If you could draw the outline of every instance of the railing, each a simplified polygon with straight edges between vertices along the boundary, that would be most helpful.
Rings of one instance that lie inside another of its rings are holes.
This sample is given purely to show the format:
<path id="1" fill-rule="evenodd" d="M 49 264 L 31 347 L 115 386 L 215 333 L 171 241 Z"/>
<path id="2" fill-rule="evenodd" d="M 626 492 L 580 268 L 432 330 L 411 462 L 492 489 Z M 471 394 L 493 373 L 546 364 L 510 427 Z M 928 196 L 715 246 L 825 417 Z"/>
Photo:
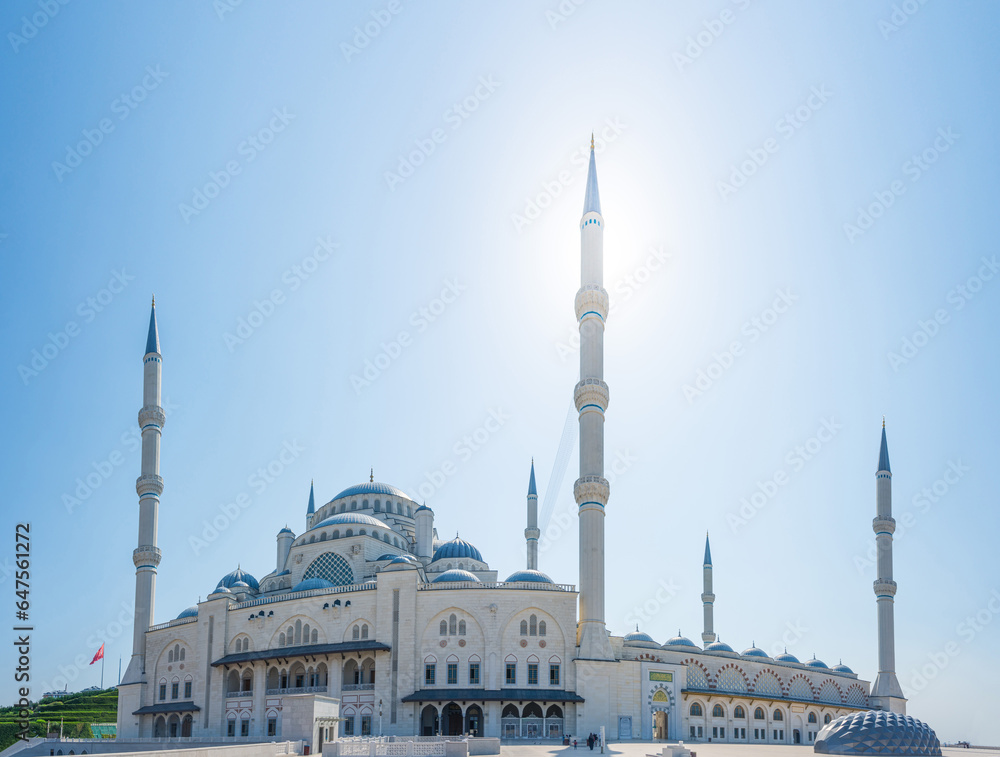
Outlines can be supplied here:
<path id="1" fill-rule="evenodd" d="M 358 684 L 343 684 L 341 691 L 352 691 L 373 690 L 375 687 L 374 683 L 362 683 Z"/>
<path id="2" fill-rule="evenodd" d="M 452 588 L 501 589 L 518 589 L 575 592 L 575 585 L 565 584 L 552 584 L 533 582 L 486 582 L 472 581 L 458 582 L 430 583 L 418 584 L 417 590 L 438 590 Z"/>
<path id="3" fill-rule="evenodd" d="M 150 631 L 155 631 L 170 627 L 196 622 L 198 618 L 195 616 L 175 619 L 166 622 L 151 626 L 146 630 Z"/>
<path id="4" fill-rule="evenodd" d="M 372 590 L 376 588 L 375 584 L 370 580 L 366 582 L 334 587 L 308 590 L 296 592 L 291 592 L 274 596 L 259 598 L 231 604 L 228 609 L 231 611 L 244 609 L 271 603 L 316 596 L 321 596 L 359 591 Z"/>
<path id="5" fill-rule="evenodd" d="M 326 693 L 329 687 L 325 686 L 292 687 L 280 688 L 267 688 L 265 694 L 269 696 L 287 694 L 312 693 Z"/>

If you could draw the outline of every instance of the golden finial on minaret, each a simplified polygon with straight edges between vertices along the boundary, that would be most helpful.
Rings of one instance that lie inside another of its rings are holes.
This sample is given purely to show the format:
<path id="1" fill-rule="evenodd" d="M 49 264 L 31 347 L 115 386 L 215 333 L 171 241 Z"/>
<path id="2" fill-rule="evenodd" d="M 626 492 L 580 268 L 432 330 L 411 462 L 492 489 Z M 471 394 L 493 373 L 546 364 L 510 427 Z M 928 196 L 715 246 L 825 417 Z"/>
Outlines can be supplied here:
<path id="1" fill-rule="evenodd" d="M 373 483 L 374 479 L 373 474 L 373 468 L 371 468 L 370 471 L 370 483 Z"/>
<path id="2" fill-rule="evenodd" d="M 885 429 L 885 417 L 883 414 L 883 429 Z"/>
<path id="3" fill-rule="evenodd" d="M 152 306 L 155 307 L 155 292 L 152 296 Z"/>
<path id="4" fill-rule="evenodd" d="M 592 132 L 591 140 L 591 144 L 590 146 L 591 150 L 594 150 L 594 133 Z"/>

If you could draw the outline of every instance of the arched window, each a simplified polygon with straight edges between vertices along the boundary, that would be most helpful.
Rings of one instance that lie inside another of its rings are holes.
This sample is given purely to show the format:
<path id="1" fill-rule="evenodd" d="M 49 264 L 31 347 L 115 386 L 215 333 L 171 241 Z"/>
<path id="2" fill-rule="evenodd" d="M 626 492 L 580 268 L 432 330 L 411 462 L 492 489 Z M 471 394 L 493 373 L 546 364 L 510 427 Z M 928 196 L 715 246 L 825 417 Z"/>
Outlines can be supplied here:
<path id="1" fill-rule="evenodd" d="M 336 539 L 340 538 L 340 534 L 339 529 L 338 530 L 334 530 L 331 537 L 332 539 Z"/>
<path id="2" fill-rule="evenodd" d="M 375 500 L 374 503 L 374 511 L 378 513 L 379 512 L 381 512 L 381 505 L 380 500 Z"/>
<path id="3" fill-rule="evenodd" d="M 312 644 L 314 644 L 318 643 L 318 631 L 314 628 L 311 633 L 311 638 L 310 640 Z"/>
<path id="4" fill-rule="evenodd" d="M 345 537 L 349 537 L 348 538 L 353 536 L 353 529 L 346 529 L 345 536 Z"/>
<path id="5" fill-rule="evenodd" d="M 831 716 L 829 713 L 824 716 L 824 724 L 829 724 L 831 721 Z"/>
<path id="6" fill-rule="evenodd" d="M 815 712 L 810 712 L 808 715 L 808 723 L 812 724 L 816 724 L 817 722 L 817 717 Z"/>
<path id="7" fill-rule="evenodd" d="M 765 713 L 761 707 L 757 707 L 754 712 L 754 720 L 765 720 Z"/>
<path id="8" fill-rule="evenodd" d="M 303 630 L 302 643 L 304 644 L 308 643 L 310 638 L 310 627 L 308 623 L 303 626 Z"/>
<path id="9" fill-rule="evenodd" d="M 173 650 L 169 650 L 168 653 L 168 662 L 173 662 Z"/>
<path id="10" fill-rule="evenodd" d="M 295 644 L 297 645 L 301 644 L 302 620 L 297 620 L 295 624 L 295 630 L 294 634 Z"/>
<path id="11" fill-rule="evenodd" d="M 365 498 L 362 502 L 362 509 L 368 509 L 369 505 L 369 501 Z"/>
<path id="12" fill-rule="evenodd" d="M 383 541 L 387 544 L 391 544 L 391 540 L 389 534 L 385 533 L 382 538 L 383 538 Z"/>
<path id="13" fill-rule="evenodd" d="M 356 501 L 352 501 L 350 507 L 351 510 L 353 511 L 357 509 L 357 503 Z"/>
<path id="14" fill-rule="evenodd" d="M 462 636 L 466 635 L 467 626 L 465 620 L 461 620 L 458 624 L 458 635 Z"/>
<path id="15" fill-rule="evenodd" d="M 783 719 L 783 715 L 781 711 L 777 709 L 775 709 L 773 713 L 773 720 L 776 721 L 782 721 Z"/>
<path id="16" fill-rule="evenodd" d="M 739 719 L 744 719 L 746 716 L 744 708 L 740 705 L 737 705 L 734 710 L 734 718 Z"/>
<path id="17" fill-rule="evenodd" d="M 289 626 L 286 631 L 286 642 L 287 646 L 292 646 L 294 643 L 294 628 L 291 626 Z"/>
<path id="18" fill-rule="evenodd" d="M 367 535 L 367 530 L 365 529 L 360 529 L 359 531 L 359 535 Z"/>
<path id="19" fill-rule="evenodd" d="M 724 717 L 724 712 L 721 704 L 716 704 L 713 709 L 713 717 Z"/>
<path id="20" fill-rule="evenodd" d="M 390 513 L 389 514 L 393 513 L 393 509 L 392 502 L 387 500 L 386 505 L 386 513 Z"/>
<path id="21" fill-rule="evenodd" d="M 285 635 L 283 632 L 279 634 L 279 638 L 278 645 L 282 647 L 286 645 L 285 639 Z"/>
<path id="22" fill-rule="evenodd" d="M 520 623 L 520 636 L 527 636 L 528 632 L 528 624 L 526 620 L 522 620 Z"/>
<path id="23" fill-rule="evenodd" d="M 690 711 L 690 716 L 701 716 L 703 715 L 701 704 L 696 702 L 691 704 Z"/>
<path id="24" fill-rule="evenodd" d="M 358 625 L 354 625 L 352 631 L 352 640 L 356 640 L 360 639 L 360 628 Z"/>
<path id="25" fill-rule="evenodd" d="M 457 618 L 455 614 L 451 614 L 449 618 L 449 635 L 455 635 L 457 632 Z"/>
<path id="26" fill-rule="evenodd" d="M 440 622 L 440 636 L 447 636 L 447 621 L 443 619 Z"/>
<path id="27" fill-rule="evenodd" d="M 537 635 L 537 615 L 532 614 L 529 619 L 529 633 L 532 637 Z"/>
<path id="28" fill-rule="evenodd" d="M 361 638 L 366 640 L 369 636 L 369 628 L 367 624 L 362 624 L 361 631 Z"/>
<path id="29" fill-rule="evenodd" d="M 538 627 L 538 636 L 546 636 L 546 623 L 544 620 L 539 622 Z"/>

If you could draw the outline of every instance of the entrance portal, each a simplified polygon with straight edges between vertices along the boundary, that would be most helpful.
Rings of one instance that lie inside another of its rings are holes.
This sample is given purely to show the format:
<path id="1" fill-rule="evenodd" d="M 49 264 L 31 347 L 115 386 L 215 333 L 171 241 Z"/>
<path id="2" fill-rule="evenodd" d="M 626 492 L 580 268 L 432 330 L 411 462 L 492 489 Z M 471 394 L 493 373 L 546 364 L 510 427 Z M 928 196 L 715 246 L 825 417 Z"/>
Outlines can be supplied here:
<path id="1" fill-rule="evenodd" d="M 450 703 L 444 709 L 442 717 L 442 729 L 443 735 L 462 735 L 463 731 L 463 719 L 461 707 L 454 703 Z"/>
<path id="2" fill-rule="evenodd" d="M 653 711 L 653 738 L 657 740 L 666 740 L 668 737 L 668 719 L 667 712 L 662 710 Z"/>
<path id="3" fill-rule="evenodd" d="M 800 733 L 798 729 L 793 730 L 793 740 L 794 744 L 800 744 L 801 742 Z"/>

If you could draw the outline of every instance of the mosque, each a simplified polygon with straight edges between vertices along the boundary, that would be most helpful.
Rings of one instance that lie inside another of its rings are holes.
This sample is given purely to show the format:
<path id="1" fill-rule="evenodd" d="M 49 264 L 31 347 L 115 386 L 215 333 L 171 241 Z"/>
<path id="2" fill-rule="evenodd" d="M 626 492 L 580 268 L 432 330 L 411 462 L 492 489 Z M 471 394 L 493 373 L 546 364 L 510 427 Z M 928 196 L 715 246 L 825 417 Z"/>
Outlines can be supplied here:
<path id="1" fill-rule="evenodd" d="M 592 141 L 583 213 L 581 220 L 581 285 L 574 302 L 580 330 L 580 380 L 573 389 L 580 430 L 580 474 L 573 487 L 579 515 L 579 587 L 556 582 L 538 568 L 537 484 L 532 463 L 526 492 L 526 566 L 501 580 L 476 547 L 460 537 L 439 539 L 434 511 L 372 476 L 318 505 L 311 486 L 301 532 L 277 531 L 274 569 L 258 578 L 240 566 L 209 587 L 207 598 L 168 621 L 154 624 L 155 582 L 161 555 L 155 536 L 163 481 L 159 474 L 160 443 L 166 416 L 161 405 L 162 358 L 154 301 L 144 358 L 141 474 L 137 480 L 139 513 L 133 653 L 119 687 L 118 738 L 183 737 L 251 742 L 304 739 L 314 752 L 330 739 L 347 736 L 467 734 L 515 739 L 581 738 L 604 727 L 608 739 L 675 739 L 752 744 L 813 744 L 824 725 L 841 716 L 873 709 L 905 714 L 905 701 L 894 671 L 891 478 L 884 424 L 876 479 L 877 603 L 880 672 L 872 686 L 848 667 L 784 654 L 773 657 L 755 646 L 739 651 L 720 641 L 713 626 L 712 560 L 707 536 L 702 568 L 704 628 L 699 644 L 680 635 L 661 644 L 640 630 L 614 637 L 605 624 L 604 522 L 611 489 L 604 475 L 604 426 L 610 391 L 603 378 L 603 341 L 610 300 L 603 286 L 603 218 Z"/>

